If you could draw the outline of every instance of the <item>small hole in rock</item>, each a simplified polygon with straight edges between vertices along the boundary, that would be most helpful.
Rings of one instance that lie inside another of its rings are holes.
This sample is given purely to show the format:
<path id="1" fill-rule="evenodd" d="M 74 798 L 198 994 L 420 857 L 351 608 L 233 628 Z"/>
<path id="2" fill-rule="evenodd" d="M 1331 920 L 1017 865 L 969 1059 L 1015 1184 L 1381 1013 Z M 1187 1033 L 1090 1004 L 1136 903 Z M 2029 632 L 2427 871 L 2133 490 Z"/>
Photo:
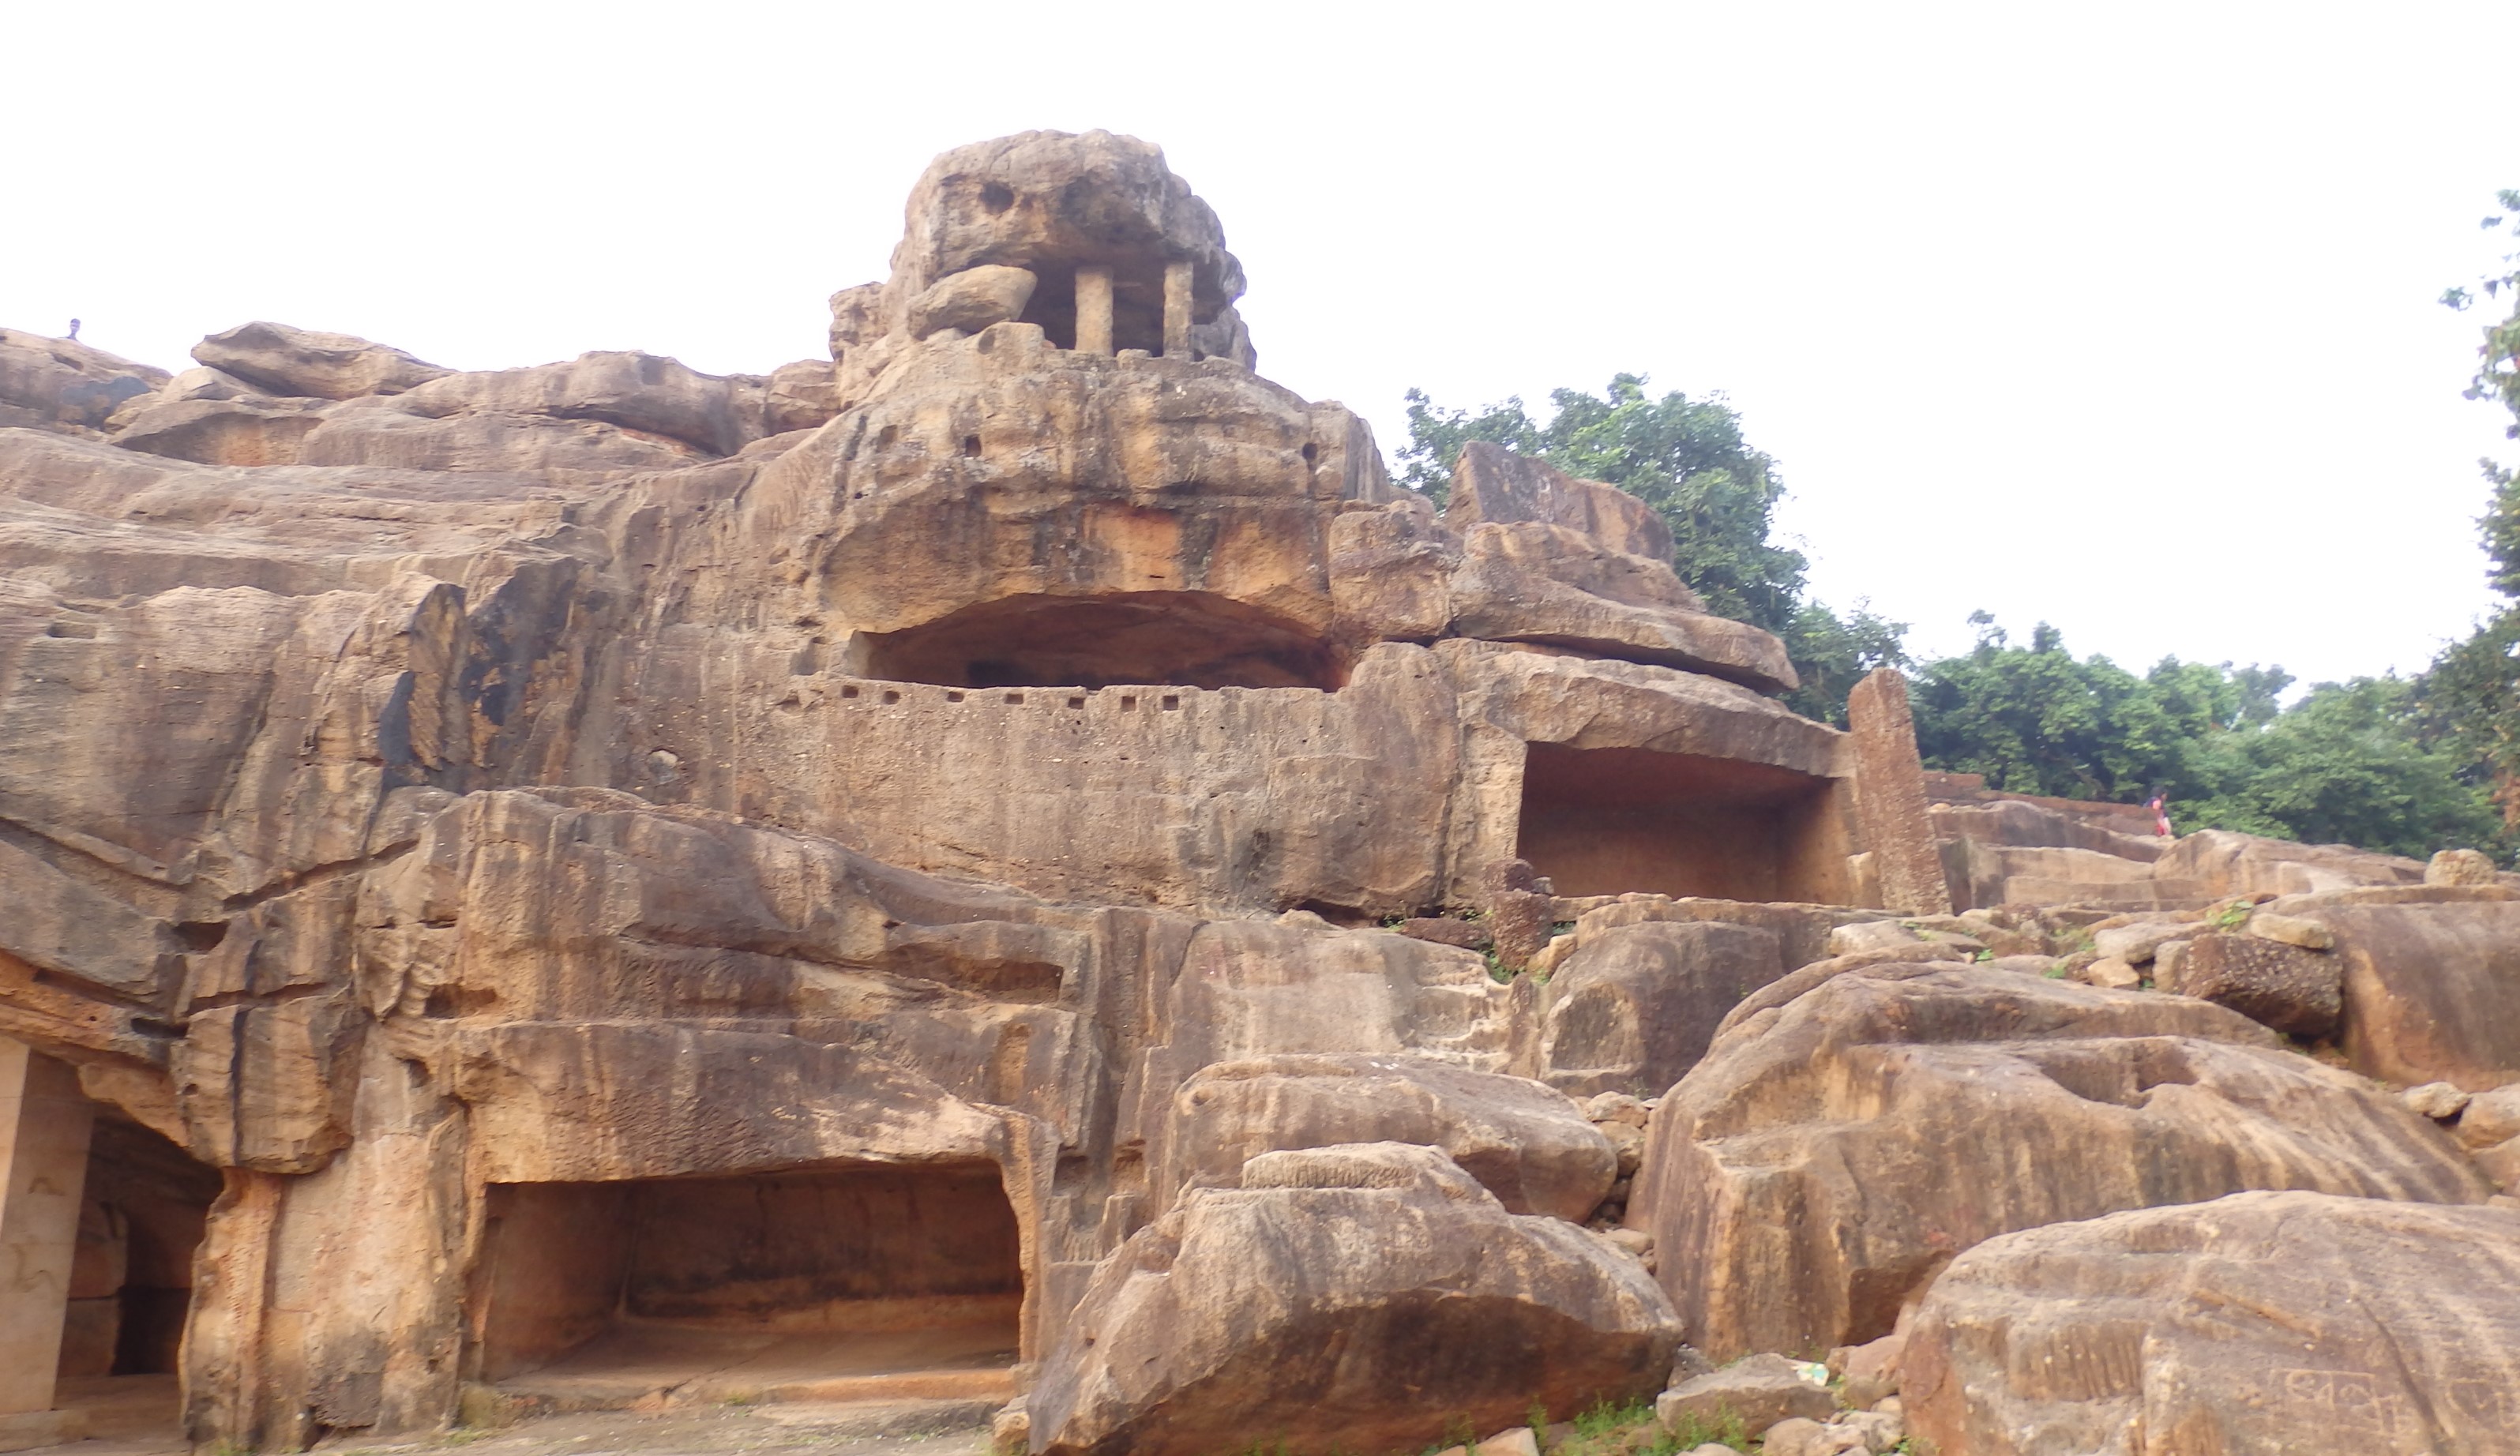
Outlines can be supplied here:
<path id="1" fill-rule="evenodd" d="M 882 695 L 882 702 L 886 704 L 894 704 L 900 701 L 901 695 L 897 690 L 885 690 Z"/>
<path id="2" fill-rule="evenodd" d="M 1021 705 L 1024 701 L 1024 694 L 1017 692 L 1011 692 L 1006 694 L 1005 701 L 1010 704 Z"/>
<path id="3" fill-rule="evenodd" d="M 959 703 L 965 701 L 966 695 L 960 691 L 949 691 L 946 695 L 946 700 L 950 703 Z"/>
<path id="4" fill-rule="evenodd" d="M 860 696 L 860 689 L 853 685 L 845 685 L 840 688 L 839 696 L 845 699 L 852 699 Z"/>
<path id="5" fill-rule="evenodd" d="M 1318 447 L 1312 443 L 1307 443 L 1302 447 L 1301 454 L 1303 459 L 1308 465 L 1317 463 L 1318 457 Z"/>
<path id="6" fill-rule="evenodd" d="M 1137 706 L 1137 697 L 1124 695 L 1120 700 L 1120 710 L 1125 712 L 1134 711 Z"/>
<path id="7" fill-rule="evenodd" d="M 962 453 L 967 458 L 978 458 L 981 453 L 981 446 L 980 437 L 976 435 L 965 436 L 962 443 Z"/>
<path id="8" fill-rule="evenodd" d="M 1081 696 L 1070 696 L 1066 701 L 1067 707 L 1071 709 L 1081 709 L 1086 706 L 1086 699 Z"/>
<path id="9" fill-rule="evenodd" d="M 1180 698 L 1175 695 L 1166 695 L 1161 698 L 1160 706 L 1163 711 L 1174 711 L 1179 708 Z"/>
<path id="10" fill-rule="evenodd" d="M 1012 206 L 1014 200 L 1014 195 L 1011 188 L 1002 183 L 991 182 L 984 185 L 981 194 L 981 201 L 984 208 L 992 214 L 1002 213 Z"/>

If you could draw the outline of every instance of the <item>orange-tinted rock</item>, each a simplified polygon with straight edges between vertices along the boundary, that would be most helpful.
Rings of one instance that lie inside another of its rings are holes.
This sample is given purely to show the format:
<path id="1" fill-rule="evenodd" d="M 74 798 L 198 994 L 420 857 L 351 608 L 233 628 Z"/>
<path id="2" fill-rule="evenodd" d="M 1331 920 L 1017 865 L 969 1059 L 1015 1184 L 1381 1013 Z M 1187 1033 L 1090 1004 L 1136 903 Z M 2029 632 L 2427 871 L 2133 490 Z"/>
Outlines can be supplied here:
<path id="1" fill-rule="evenodd" d="M 1690 1343 L 1718 1360 L 1749 1351 L 1856 1345 L 1889 1333 L 1899 1309 L 1952 1255 L 2002 1233 L 2132 1208 L 2193 1202 L 2250 1188 L 2307 1188 L 2379 1199 L 2480 1203 L 2491 1191 L 2444 1132 L 2363 1080 L 2275 1048 L 2272 1035 L 2223 1007 L 2159 993 L 2103 992 L 2001 970 L 1888 963 L 1849 970 L 1721 1034 L 1705 1059 L 1662 1100 L 1626 1222 L 1654 1235 L 1661 1280 L 1681 1310 Z"/>
<path id="2" fill-rule="evenodd" d="M 2043 1456 L 2062 1450 L 2115 1456 L 2173 1450 L 2204 1456 L 2357 1456 L 2375 1451 L 2500 1452 L 2520 1437 L 2520 1211 L 2366 1200 L 2304 1192 L 2253 1192 L 2185 1207 L 2147 1210 L 2007 1234 L 1958 1256 L 1923 1302 L 1905 1354 L 1901 1397 L 1911 1428 L 1946 1456 Z"/>
<path id="3" fill-rule="evenodd" d="M 1455 1422 L 1496 1431 L 1536 1405 L 1568 1411 L 1651 1393 L 1667 1379 L 1679 1334 L 1668 1303 L 1635 1260 L 1568 1222 L 1511 1214 L 1446 1158 L 1429 1150 L 1384 1143 L 1266 1154 L 1245 1165 L 1240 1188 L 1200 1190 L 1127 1243 L 1100 1268 L 1029 1400 L 1032 1450 L 1045 1454 L 1229 1450 L 1263 1430 L 1293 1451 L 1415 1449 L 1434 1444 Z"/>

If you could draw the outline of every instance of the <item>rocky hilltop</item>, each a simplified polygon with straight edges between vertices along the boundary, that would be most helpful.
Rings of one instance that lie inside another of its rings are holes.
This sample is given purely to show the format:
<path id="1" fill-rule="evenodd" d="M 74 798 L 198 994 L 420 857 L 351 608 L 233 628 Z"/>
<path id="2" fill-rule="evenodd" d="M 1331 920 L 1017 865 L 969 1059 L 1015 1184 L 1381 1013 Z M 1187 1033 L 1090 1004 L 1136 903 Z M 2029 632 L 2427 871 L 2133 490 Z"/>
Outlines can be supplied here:
<path id="1" fill-rule="evenodd" d="M 1897 675 L 1865 681 L 1842 732 L 1779 705 L 1795 675 L 1775 638 L 1704 610 L 1642 502 L 1485 445 L 1463 455 L 1445 509 L 1394 485 L 1363 420 L 1261 378 L 1220 222 L 1146 143 L 1037 132 L 946 153 L 916 185 L 888 278 L 832 296 L 832 357 L 728 377 L 635 352 L 463 374 L 364 339 L 256 322 L 206 338 L 174 375 L 64 340 L 0 331 L 0 1449 L 75 1434 L 55 1380 L 175 1372 L 192 1440 L 280 1450 L 578 1411 L 737 1400 L 969 1399 L 1000 1406 L 999 1438 L 1048 1456 L 1412 1451 L 1490 1435 L 1483 1453 L 1728 1437 L 1783 1452 L 2476 1452 L 2519 1450 L 2520 892 L 2475 854 L 2419 862 L 2214 832 L 2155 840 L 2146 818 L 1922 773 Z"/>

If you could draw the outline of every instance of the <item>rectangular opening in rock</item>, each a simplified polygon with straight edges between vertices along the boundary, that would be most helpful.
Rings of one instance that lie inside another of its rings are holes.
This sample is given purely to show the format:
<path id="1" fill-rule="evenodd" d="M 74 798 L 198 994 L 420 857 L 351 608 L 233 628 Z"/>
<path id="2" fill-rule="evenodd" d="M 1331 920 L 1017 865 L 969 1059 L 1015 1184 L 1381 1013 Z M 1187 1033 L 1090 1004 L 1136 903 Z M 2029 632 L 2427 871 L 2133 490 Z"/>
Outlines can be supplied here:
<path id="1" fill-rule="evenodd" d="M 1571 897 L 1638 892 L 1752 901 L 1844 903 L 1848 898 L 1845 838 L 1832 780 L 1762 764 L 1631 748 L 1578 749 L 1548 743 L 1527 744 L 1516 854 L 1552 881 L 1557 895 Z"/>
<path id="2" fill-rule="evenodd" d="M 869 637 L 865 677 L 957 687 L 1059 686 L 1094 688 L 1116 684 L 1337 688 L 1346 679 L 1346 660 L 1332 644 L 1302 625 L 1226 596 L 1200 592 L 1142 592 L 1083 596 L 1026 595 L 968 606 L 922 626 Z"/>
<path id="3" fill-rule="evenodd" d="M 203 1238 L 207 1213 L 223 1183 L 219 1173 L 156 1132 L 100 1106 L 91 1134 L 59 1372 L 64 1379 L 173 1375 L 189 1312 L 195 1252 Z"/>
<path id="4" fill-rule="evenodd" d="M 475 1282 L 480 1379 L 575 1408 L 618 1407 L 668 1388 L 691 1399 L 814 1399 L 992 1397 L 1012 1391 L 1011 1368 L 1017 1356 L 1023 1283 L 1016 1220 L 994 1163 L 925 1165 L 854 1164 L 750 1176 L 490 1185 L 485 1252 Z"/>

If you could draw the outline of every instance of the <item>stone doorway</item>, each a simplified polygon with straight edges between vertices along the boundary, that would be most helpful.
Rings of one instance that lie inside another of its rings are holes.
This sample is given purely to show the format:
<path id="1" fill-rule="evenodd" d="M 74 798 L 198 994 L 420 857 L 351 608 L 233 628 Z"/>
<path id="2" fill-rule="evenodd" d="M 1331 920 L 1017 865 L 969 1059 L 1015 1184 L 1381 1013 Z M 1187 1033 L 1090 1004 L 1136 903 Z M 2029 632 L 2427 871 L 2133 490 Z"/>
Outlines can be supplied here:
<path id="1" fill-rule="evenodd" d="M 850 1165 L 748 1176 L 491 1185 L 474 1314 L 477 1375 L 527 1410 L 589 1410 L 690 1401 L 985 1397 L 1012 1395 L 1024 1287 L 1017 1223 L 994 1163 Z"/>
<path id="2" fill-rule="evenodd" d="M 1755 902 L 1793 901 L 1841 904 L 1847 896 L 1846 844 L 1834 780 L 1757 763 L 1629 748 L 1578 749 L 1552 743 L 1527 744 L 1516 842 L 1517 856 L 1552 881 L 1558 896 L 1577 897 L 1637 892 Z"/>
<path id="3" fill-rule="evenodd" d="M 64 1381 L 107 1377 L 174 1377 L 192 1298 L 194 1255 L 203 1236 L 210 1207 L 223 1183 L 219 1173 L 159 1134 L 99 1107 L 93 1125 L 59 1369 Z"/>

